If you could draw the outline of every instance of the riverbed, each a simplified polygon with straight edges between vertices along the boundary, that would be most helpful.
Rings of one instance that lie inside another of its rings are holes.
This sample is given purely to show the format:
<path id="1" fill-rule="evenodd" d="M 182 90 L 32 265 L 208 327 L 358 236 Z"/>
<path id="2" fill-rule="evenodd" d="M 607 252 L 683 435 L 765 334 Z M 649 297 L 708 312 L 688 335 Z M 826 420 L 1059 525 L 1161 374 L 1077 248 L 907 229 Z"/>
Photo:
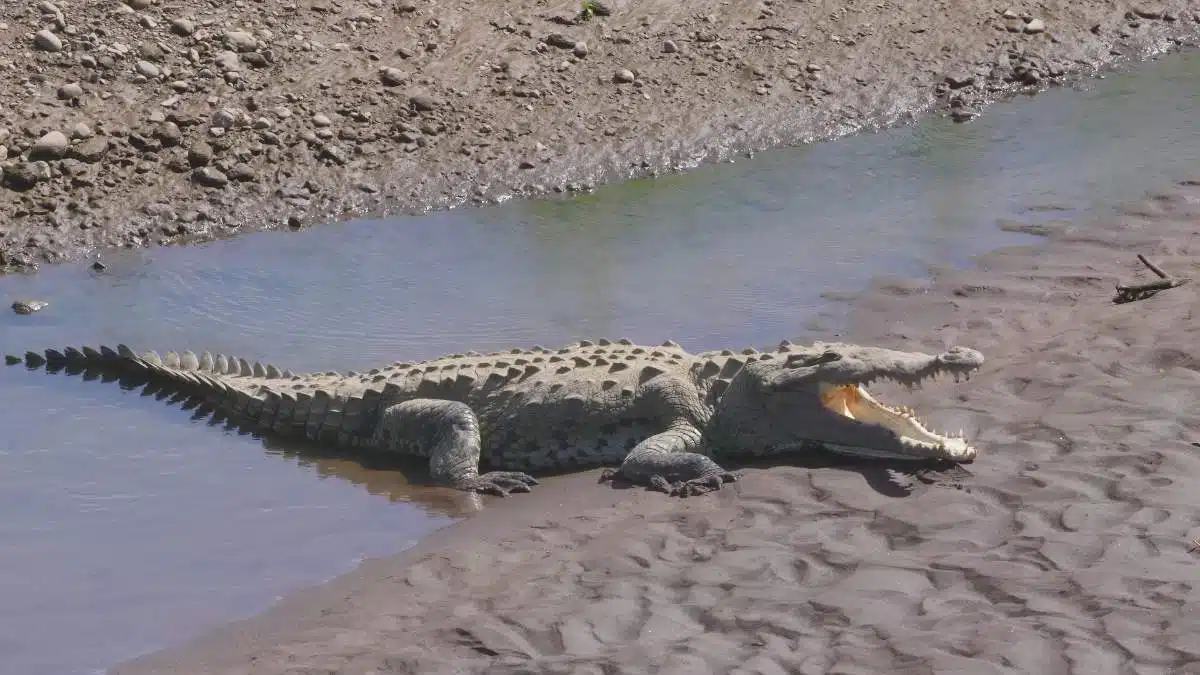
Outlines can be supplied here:
<path id="1" fill-rule="evenodd" d="M 266 233 L 190 248 L 163 248 L 104 255 L 103 272 L 78 264 L 0 280 L 4 298 L 46 298 L 52 305 L 39 315 L 1 317 L 4 351 L 126 342 L 139 348 L 216 350 L 301 370 L 356 369 L 469 349 L 488 350 L 601 336 L 651 342 L 673 339 L 694 350 L 836 334 L 840 311 L 825 294 L 857 290 L 878 274 L 921 275 L 928 265 L 967 265 L 974 254 L 1035 238 L 996 227 L 1004 219 L 1062 218 L 1129 198 L 1200 161 L 1200 137 L 1194 117 L 1200 85 L 1200 58 L 1187 53 L 1085 85 L 993 107 L 969 125 L 942 120 L 800 148 L 775 151 L 662 179 L 619 184 L 568 200 L 528 201 L 386 221 L 355 221 L 294 233 Z M 0 502 L 9 516 L 0 527 L 0 648 L 7 672 L 86 673 L 138 653 L 181 641 L 207 627 L 256 612 L 286 592 L 330 578 L 366 557 L 394 553 L 487 503 L 479 498 L 408 485 L 399 473 L 265 443 L 189 420 L 189 413 L 115 386 L 8 368 L 0 386 Z"/>

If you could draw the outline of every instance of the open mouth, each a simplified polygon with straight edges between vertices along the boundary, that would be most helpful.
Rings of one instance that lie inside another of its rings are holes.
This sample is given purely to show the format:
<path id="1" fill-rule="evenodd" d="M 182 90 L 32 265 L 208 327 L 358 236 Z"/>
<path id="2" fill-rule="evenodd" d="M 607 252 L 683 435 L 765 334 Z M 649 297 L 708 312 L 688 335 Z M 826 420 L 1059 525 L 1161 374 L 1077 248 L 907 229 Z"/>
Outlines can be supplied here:
<path id="1" fill-rule="evenodd" d="M 850 454 L 899 459 L 945 459 L 955 461 L 973 460 L 977 451 L 969 445 L 961 431 L 957 436 L 944 435 L 930 430 L 919 420 L 911 409 L 886 405 L 873 397 L 860 385 L 837 385 L 821 383 L 819 393 L 823 405 L 830 411 L 861 423 L 878 425 L 889 430 L 895 434 L 903 450 L 889 450 L 863 447 L 845 448 Z"/>

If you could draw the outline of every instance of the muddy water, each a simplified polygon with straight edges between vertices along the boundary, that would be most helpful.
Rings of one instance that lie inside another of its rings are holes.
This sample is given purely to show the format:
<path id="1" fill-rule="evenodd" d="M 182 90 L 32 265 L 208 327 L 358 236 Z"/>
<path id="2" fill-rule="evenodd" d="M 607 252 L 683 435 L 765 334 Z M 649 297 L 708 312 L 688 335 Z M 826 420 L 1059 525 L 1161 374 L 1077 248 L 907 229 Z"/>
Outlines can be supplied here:
<path id="1" fill-rule="evenodd" d="M 48 269 L 31 278 L 0 278 L 0 298 L 34 297 L 53 303 L 40 315 L 0 314 L 0 350 L 124 342 L 139 348 L 201 348 L 269 361 L 300 370 L 355 369 L 465 349 L 487 350 L 602 336 L 651 341 L 673 338 L 692 349 L 771 344 L 781 338 L 837 331 L 821 293 L 859 288 L 875 273 L 921 274 L 927 263 L 963 264 L 975 253 L 1023 238 L 997 229 L 997 219 L 1068 217 L 1076 211 L 1126 199 L 1200 162 L 1200 135 L 1193 111 L 1200 108 L 1200 57 L 1167 58 L 1130 76 L 1112 76 L 1081 91 L 1059 91 L 998 107 L 968 126 L 939 121 L 755 158 L 665 179 L 614 186 L 569 201 L 517 203 L 395 221 L 346 223 L 297 234 L 260 234 L 207 246 L 106 255 L 104 273 L 80 266 Z M 426 533 L 478 508 L 478 498 L 407 484 L 402 471 L 268 443 L 190 420 L 190 413 L 117 386 L 7 368 L 0 378 L 0 674 L 93 673 L 114 661 L 185 639 L 208 626 L 260 610 L 279 595 L 345 571 L 363 557 L 400 551 Z"/>

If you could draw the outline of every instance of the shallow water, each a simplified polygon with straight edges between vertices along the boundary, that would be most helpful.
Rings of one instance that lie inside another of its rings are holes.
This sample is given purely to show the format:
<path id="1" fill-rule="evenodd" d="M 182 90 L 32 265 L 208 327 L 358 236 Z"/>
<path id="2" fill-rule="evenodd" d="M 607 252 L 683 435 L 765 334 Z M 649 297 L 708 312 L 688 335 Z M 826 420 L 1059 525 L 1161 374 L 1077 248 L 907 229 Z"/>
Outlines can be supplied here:
<path id="1" fill-rule="evenodd" d="M 51 308 L 29 317 L 0 313 L 0 351 L 126 342 L 138 348 L 210 349 L 303 370 L 366 369 L 387 361 L 603 336 L 649 342 L 672 338 L 691 349 L 771 344 L 784 337 L 811 337 L 827 291 L 856 290 L 876 273 L 921 274 L 927 262 L 965 264 L 973 254 L 1026 238 L 996 229 L 997 218 L 1044 219 L 1131 198 L 1200 162 L 1200 55 L 1165 58 L 1131 76 L 1111 76 L 1080 91 L 1061 90 L 994 108 L 970 125 L 936 122 L 757 157 L 662 179 L 623 184 L 565 201 L 524 202 L 389 221 L 330 225 L 299 234 L 265 233 L 199 247 L 106 254 L 107 271 L 96 273 L 79 264 L 0 280 L 0 298 L 47 298 Z M 0 372 L 0 593 L 0 673 L 65 674 L 93 672 L 112 662 L 188 638 L 206 627 L 260 610 L 279 595 L 344 572 L 363 557 L 397 552 L 480 503 L 469 496 L 407 485 L 400 473 L 277 447 L 189 420 L 190 413 L 116 386 L 6 368 Z M 837 329 L 835 316 L 822 320 L 827 337 Z"/>

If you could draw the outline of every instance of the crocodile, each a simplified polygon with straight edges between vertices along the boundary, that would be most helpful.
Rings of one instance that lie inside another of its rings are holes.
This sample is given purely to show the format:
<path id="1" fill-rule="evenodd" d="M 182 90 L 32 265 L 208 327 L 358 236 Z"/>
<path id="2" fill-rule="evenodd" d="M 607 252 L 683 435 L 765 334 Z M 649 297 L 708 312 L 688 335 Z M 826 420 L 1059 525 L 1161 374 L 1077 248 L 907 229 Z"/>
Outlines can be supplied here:
<path id="1" fill-rule="evenodd" d="M 967 377 L 984 363 L 980 351 L 956 346 L 934 355 L 834 342 L 797 345 L 785 340 L 773 348 L 707 351 L 692 355 L 670 340 L 656 347 L 601 339 L 581 341 L 559 349 L 533 348 L 490 353 L 466 352 L 415 363 L 399 362 L 367 372 L 325 372 L 301 374 L 241 358 L 188 351 L 135 353 L 129 346 L 53 349 L 5 358 L 9 364 L 25 363 L 28 368 L 136 379 L 137 383 L 263 434 L 302 439 L 343 449 L 392 452 L 427 459 L 433 482 L 464 490 L 500 495 L 527 491 L 538 482 L 529 472 L 606 467 L 599 476 L 682 496 L 713 492 L 742 474 L 724 469 L 715 458 L 754 457 L 821 449 L 848 455 L 886 459 L 972 461 L 977 451 L 962 434 L 945 435 L 929 430 L 911 409 L 884 404 L 867 391 L 876 380 L 891 380 L 911 388 L 937 376 Z"/>

